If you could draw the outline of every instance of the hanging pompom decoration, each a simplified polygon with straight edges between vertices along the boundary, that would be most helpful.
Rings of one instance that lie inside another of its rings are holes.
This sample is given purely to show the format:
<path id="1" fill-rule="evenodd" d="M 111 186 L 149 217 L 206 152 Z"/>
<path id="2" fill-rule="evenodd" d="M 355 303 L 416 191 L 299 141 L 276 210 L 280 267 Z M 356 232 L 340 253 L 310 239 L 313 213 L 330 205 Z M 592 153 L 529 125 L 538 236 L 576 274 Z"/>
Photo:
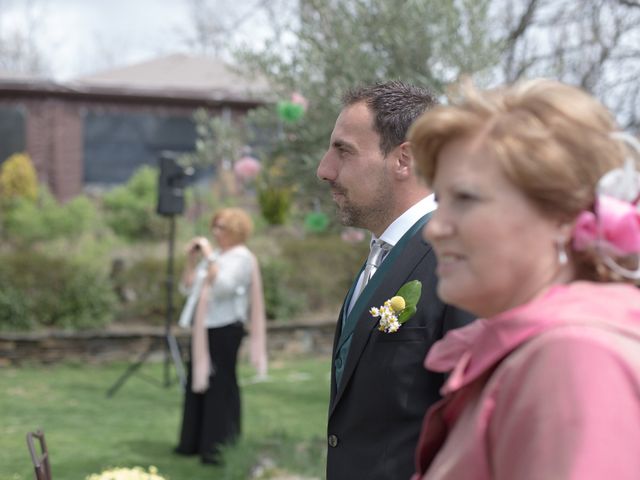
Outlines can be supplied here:
<path id="1" fill-rule="evenodd" d="M 326 214 L 319 212 L 312 212 L 307 215 L 304 221 L 305 230 L 312 233 L 320 233 L 324 232 L 327 228 L 329 224 L 329 220 Z"/>
<path id="2" fill-rule="evenodd" d="M 293 102 L 289 101 L 282 101 L 277 104 L 277 113 L 281 120 L 287 123 L 294 123 L 298 121 L 303 116 L 304 112 L 304 107 L 298 104 L 294 104 Z"/>
<path id="3" fill-rule="evenodd" d="M 305 113 L 308 107 L 308 100 L 298 92 L 293 92 L 291 96 L 291 102 L 294 104 L 303 106 L 303 110 Z"/>
<path id="4" fill-rule="evenodd" d="M 253 157 L 248 155 L 245 155 L 236 161 L 234 167 L 234 172 L 238 179 L 244 182 L 248 182 L 254 179 L 259 173 L 261 169 L 261 165 L 259 161 Z"/>
<path id="5" fill-rule="evenodd" d="M 308 103 L 305 97 L 296 92 L 291 95 L 291 99 L 287 101 L 282 101 L 277 104 L 277 111 L 281 120 L 288 123 L 294 123 L 301 119 L 307 109 Z"/>

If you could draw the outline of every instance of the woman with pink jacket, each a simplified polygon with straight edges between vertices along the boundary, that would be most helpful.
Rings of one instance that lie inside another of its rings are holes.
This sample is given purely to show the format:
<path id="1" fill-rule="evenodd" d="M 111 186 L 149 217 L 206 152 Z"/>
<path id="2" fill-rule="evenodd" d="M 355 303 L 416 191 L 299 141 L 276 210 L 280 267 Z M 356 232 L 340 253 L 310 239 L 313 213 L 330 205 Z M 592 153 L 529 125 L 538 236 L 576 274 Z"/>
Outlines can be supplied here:
<path id="1" fill-rule="evenodd" d="M 640 280 L 640 145 L 636 139 L 618 132 L 610 113 L 592 97 L 577 88 L 546 80 L 535 80 L 484 93 L 468 86 L 448 105 L 426 112 L 411 129 L 410 141 L 420 169 L 437 196 L 438 208 L 423 232 L 437 254 L 438 293 L 443 301 L 474 313 L 480 318 L 468 326 L 451 332 L 431 349 L 424 366 L 431 370 L 449 373 L 441 401 L 427 412 L 418 446 L 414 479 L 492 479 L 499 480 L 596 479 L 627 480 L 640 478 L 640 291 L 631 284 Z"/>

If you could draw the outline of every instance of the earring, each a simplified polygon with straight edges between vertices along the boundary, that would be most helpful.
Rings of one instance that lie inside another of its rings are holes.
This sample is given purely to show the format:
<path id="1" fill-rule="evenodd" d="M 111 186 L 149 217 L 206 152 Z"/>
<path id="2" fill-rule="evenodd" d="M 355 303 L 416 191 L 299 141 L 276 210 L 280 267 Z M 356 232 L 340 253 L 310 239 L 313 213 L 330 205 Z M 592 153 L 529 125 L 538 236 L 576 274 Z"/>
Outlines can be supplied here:
<path id="1" fill-rule="evenodd" d="M 558 238 L 556 241 L 556 245 L 558 250 L 558 263 L 562 266 L 566 265 L 568 262 L 568 256 L 565 247 L 565 243 L 562 239 Z"/>

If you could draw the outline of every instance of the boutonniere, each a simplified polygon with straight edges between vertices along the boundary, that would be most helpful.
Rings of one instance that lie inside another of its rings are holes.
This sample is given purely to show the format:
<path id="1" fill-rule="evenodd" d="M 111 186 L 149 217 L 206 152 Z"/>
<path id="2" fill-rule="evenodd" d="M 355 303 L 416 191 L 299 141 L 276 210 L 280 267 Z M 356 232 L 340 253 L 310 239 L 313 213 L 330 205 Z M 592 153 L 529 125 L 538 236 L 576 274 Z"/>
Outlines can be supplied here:
<path id="1" fill-rule="evenodd" d="M 416 305 L 420 298 L 422 285 L 419 280 L 413 280 L 403 285 L 393 297 L 385 301 L 383 305 L 377 308 L 373 306 L 369 312 L 375 318 L 380 318 L 378 329 L 383 332 L 388 333 L 392 333 L 397 332 L 401 325 L 411 318 L 416 312 Z"/>

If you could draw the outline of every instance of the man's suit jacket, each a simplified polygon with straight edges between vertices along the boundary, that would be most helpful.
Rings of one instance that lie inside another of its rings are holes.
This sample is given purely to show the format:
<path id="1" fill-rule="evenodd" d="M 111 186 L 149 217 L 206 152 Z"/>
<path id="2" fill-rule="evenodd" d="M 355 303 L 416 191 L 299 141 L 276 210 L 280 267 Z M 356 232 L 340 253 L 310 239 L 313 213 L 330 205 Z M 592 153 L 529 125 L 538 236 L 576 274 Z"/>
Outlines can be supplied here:
<path id="1" fill-rule="evenodd" d="M 356 321 L 352 336 L 348 341 L 340 341 L 342 320 L 338 324 L 334 342 L 328 427 L 327 480 L 366 480 L 409 479 L 414 471 L 414 455 L 423 417 L 427 408 L 439 398 L 439 390 L 444 380 L 443 375 L 425 371 L 423 364 L 427 351 L 446 331 L 469 323 L 473 318 L 469 314 L 442 303 L 436 296 L 435 256 L 430 245 L 423 241 L 419 225 L 414 225 L 413 231 L 408 232 L 391 251 L 357 300 L 350 313 L 349 323 Z M 416 279 L 422 281 L 422 294 L 417 306 L 417 313 L 394 334 L 377 331 L 378 319 L 371 316 L 369 309 L 373 306 L 377 307 L 393 296 L 404 283 Z M 350 344 L 347 356 L 340 348 L 344 343 Z M 344 302 L 341 320 L 350 298 L 350 293 Z M 339 385 L 336 381 L 336 367 L 341 375 Z M 424 224 L 425 217 L 419 223 Z"/>

